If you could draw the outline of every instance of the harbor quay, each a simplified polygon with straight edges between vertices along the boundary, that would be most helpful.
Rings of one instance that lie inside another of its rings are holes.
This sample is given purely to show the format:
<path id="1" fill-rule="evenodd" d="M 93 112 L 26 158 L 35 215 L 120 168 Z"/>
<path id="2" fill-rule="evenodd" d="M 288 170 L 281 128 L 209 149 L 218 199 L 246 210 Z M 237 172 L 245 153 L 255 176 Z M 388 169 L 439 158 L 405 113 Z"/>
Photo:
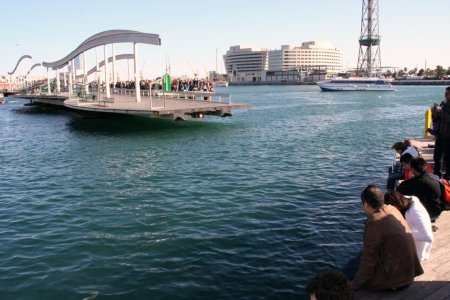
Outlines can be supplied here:
<path id="1" fill-rule="evenodd" d="M 450 211 L 443 211 L 440 217 L 434 224 L 439 229 L 433 233 L 434 239 L 430 257 L 421 264 L 424 271 L 423 275 L 417 276 L 411 286 L 403 290 L 395 292 L 382 292 L 374 293 L 363 290 L 356 291 L 355 295 L 355 299 L 366 299 L 370 300 L 381 299 L 389 300 L 400 299 L 427 299 L 431 300 L 438 299 L 449 299 L 450 292 Z M 433 164 L 434 139 L 430 138 L 416 138 L 411 140 L 411 144 L 419 149 L 421 155 L 428 163 Z"/>
<path id="2" fill-rule="evenodd" d="M 450 80 L 393 80 L 391 83 L 394 85 L 404 85 L 423 86 L 431 86 L 435 85 L 440 86 L 450 86 Z"/>

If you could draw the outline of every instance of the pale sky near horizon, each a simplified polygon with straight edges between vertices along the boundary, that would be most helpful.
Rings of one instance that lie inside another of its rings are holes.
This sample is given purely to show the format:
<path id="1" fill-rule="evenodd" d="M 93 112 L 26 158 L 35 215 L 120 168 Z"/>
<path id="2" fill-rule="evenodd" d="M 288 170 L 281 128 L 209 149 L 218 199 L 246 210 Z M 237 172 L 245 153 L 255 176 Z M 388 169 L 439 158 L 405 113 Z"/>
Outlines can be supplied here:
<path id="1" fill-rule="evenodd" d="M 17 0 L 2 2 L 2 27 L 0 54 L 0 75 L 12 71 L 21 55 L 30 54 L 34 59 L 21 64 L 17 73 L 25 74 L 32 64 L 44 61 L 54 61 L 62 58 L 93 34 L 109 29 L 127 29 L 160 34 L 162 46 L 141 45 L 139 64 L 146 78 L 153 78 L 165 73 L 166 57 L 169 57 L 172 74 L 193 76 L 189 63 L 204 76 L 204 69 L 215 70 L 217 47 L 219 64 L 218 71 L 224 70 L 222 56 L 230 46 L 242 44 L 275 49 L 284 44 L 299 44 L 310 40 L 329 41 L 342 50 L 344 67 L 352 68 L 356 67 L 358 52 L 358 37 L 360 33 L 361 12 L 362 0 L 287 0 L 282 2 L 257 0 L 199 1 L 144 1 L 132 0 L 124 1 L 102 0 L 52 1 L 48 0 L 34 1 Z M 439 63 L 447 69 L 450 65 L 450 45 L 447 16 L 450 11 L 450 1 L 444 0 L 380 0 L 380 25 L 382 66 L 413 67 L 423 68 L 426 60 L 428 67 L 433 68 Z M 116 54 L 131 53 L 132 48 L 130 44 L 117 47 Z M 124 61 L 119 67 L 120 76 L 126 79 L 128 70 Z M 94 64 L 95 51 L 87 54 L 89 65 Z M 32 74 L 46 73 L 43 68 L 36 68 Z"/>

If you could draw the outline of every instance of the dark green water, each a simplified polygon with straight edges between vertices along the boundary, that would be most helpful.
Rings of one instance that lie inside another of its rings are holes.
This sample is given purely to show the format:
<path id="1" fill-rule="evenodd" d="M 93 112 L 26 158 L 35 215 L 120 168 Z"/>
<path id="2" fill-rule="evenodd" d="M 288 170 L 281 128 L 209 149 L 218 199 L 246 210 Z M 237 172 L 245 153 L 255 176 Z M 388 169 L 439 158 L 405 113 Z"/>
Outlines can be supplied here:
<path id="1" fill-rule="evenodd" d="M 359 195 L 362 188 L 369 183 L 384 185 L 387 168 L 393 155 L 389 148 L 394 141 L 422 134 L 424 109 L 443 98 L 444 87 L 402 87 L 395 93 L 321 93 L 317 87 L 229 87 L 233 100 L 252 103 L 252 109 L 236 112 L 232 118 L 173 123 L 127 117 L 101 118 L 50 109 L 24 108 L 22 100 L 0 106 L 0 299 L 299 299 L 307 297 L 304 289 L 307 279 L 328 266 L 340 266 L 360 248 L 363 229 Z"/>

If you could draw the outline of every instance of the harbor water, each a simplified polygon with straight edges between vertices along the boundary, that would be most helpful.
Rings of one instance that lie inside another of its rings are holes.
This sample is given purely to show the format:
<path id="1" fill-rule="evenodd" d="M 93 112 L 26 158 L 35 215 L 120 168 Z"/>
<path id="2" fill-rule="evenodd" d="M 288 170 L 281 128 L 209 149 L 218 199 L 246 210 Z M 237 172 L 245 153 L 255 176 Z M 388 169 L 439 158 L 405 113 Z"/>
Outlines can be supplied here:
<path id="1" fill-rule="evenodd" d="M 235 112 L 232 118 L 211 118 L 182 122 L 170 122 L 131 117 L 104 117 L 50 108 L 24 107 L 25 101 L 15 100 L 0 106 L 0 278 L 0 299 L 307 299 L 305 286 L 309 278 L 328 267 L 339 267 L 361 248 L 364 215 L 361 210 L 359 194 L 365 185 L 371 183 L 384 186 L 387 169 L 393 157 L 390 145 L 407 137 L 423 135 L 424 110 L 443 99 L 444 87 L 399 87 L 397 92 L 373 93 L 322 93 L 317 86 L 259 86 L 255 87 L 231 87 L 221 90 L 232 94 L 233 101 L 251 103 L 252 109 Z"/>

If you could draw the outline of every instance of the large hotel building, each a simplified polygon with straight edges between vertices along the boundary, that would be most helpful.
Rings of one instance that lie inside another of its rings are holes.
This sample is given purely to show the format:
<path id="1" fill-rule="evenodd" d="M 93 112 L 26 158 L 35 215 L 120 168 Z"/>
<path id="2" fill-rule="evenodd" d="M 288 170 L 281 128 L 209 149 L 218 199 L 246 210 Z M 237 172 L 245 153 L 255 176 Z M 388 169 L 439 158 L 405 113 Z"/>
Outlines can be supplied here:
<path id="1" fill-rule="evenodd" d="M 340 49 L 336 48 L 332 43 L 324 42 L 311 41 L 305 42 L 300 46 L 284 45 L 278 50 L 269 50 L 265 48 L 258 48 L 247 46 L 231 46 L 224 56 L 224 62 L 226 67 L 227 75 L 230 81 L 252 82 L 271 81 L 300 81 L 329 78 L 335 75 L 342 70 L 342 57 Z"/>

